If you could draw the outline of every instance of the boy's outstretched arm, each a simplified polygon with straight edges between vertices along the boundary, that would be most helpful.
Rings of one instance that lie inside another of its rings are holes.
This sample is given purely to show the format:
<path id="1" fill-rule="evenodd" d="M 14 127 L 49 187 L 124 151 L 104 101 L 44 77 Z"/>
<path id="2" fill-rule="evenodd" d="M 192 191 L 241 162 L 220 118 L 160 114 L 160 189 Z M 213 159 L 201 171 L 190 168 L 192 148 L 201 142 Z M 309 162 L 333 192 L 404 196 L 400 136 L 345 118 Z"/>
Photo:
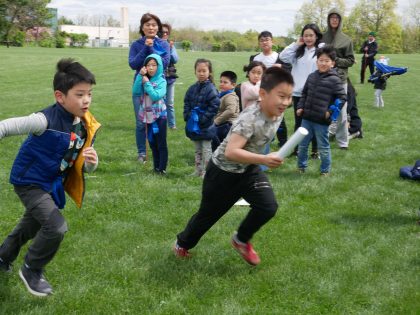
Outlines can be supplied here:
<path id="1" fill-rule="evenodd" d="M 44 114 L 40 113 L 34 113 L 28 116 L 12 118 L 0 121 L 0 139 L 8 136 L 30 134 L 41 135 L 47 128 L 48 124 L 47 120 Z"/>
<path id="2" fill-rule="evenodd" d="M 271 168 L 276 168 L 280 166 L 283 162 L 283 160 L 279 158 L 275 152 L 266 155 L 254 153 L 243 149 L 247 143 L 248 139 L 236 133 L 232 132 L 232 133 L 226 147 L 225 154 L 227 159 L 241 163 L 248 164 L 263 164 Z"/>

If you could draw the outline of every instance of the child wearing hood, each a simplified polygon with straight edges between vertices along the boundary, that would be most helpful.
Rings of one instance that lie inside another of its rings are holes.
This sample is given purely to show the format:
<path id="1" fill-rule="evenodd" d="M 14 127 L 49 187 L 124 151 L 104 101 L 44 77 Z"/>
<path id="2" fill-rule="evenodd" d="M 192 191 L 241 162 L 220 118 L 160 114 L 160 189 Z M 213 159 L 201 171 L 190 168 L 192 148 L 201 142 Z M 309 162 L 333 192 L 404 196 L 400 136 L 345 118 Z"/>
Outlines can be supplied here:
<path id="1" fill-rule="evenodd" d="M 167 135 L 167 113 L 164 98 L 166 94 L 167 83 L 163 75 L 163 63 L 161 57 L 156 54 L 151 54 L 145 58 L 144 66 L 140 70 L 134 82 L 132 90 L 134 97 L 138 97 L 140 100 L 139 112 L 138 113 L 140 121 L 146 124 L 146 132 L 150 147 L 152 151 L 154 171 L 159 174 L 166 175 L 166 169 L 168 160 Z"/>

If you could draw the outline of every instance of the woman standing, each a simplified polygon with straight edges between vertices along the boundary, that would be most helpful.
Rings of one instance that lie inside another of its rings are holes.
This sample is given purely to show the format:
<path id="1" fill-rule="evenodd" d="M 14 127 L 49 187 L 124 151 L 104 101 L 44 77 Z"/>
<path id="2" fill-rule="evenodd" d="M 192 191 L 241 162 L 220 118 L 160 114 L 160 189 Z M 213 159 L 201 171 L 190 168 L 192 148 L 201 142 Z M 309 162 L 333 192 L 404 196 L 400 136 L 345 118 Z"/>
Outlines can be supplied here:
<path id="1" fill-rule="evenodd" d="M 179 58 L 173 41 L 168 39 L 171 33 L 172 28 L 170 24 L 164 23 L 162 26 L 162 39 L 167 41 L 170 46 L 170 58 L 169 65 L 166 69 L 165 73 L 165 77 L 167 82 L 167 92 L 166 97 L 167 117 L 168 127 L 173 130 L 177 129 L 176 128 L 176 124 L 175 115 L 174 102 L 175 82 L 178 77 L 176 70 L 175 64 L 178 62 Z"/>
<path id="2" fill-rule="evenodd" d="M 162 25 L 160 20 L 155 14 L 147 13 L 141 17 L 140 24 L 140 31 L 141 37 L 137 40 L 133 42 L 130 48 L 128 60 L 131 69 L 135 70 L 134 81 L 140 70 L 143 67 L 146 57 L 152 54 L 158 54 L 162 59 L 164 69 L 168 68 L 170 57 L 170 48 L 168 42 L 158 37 L 158 33 L 162 32 Z M 140 104 L 139 101 L 139 97 L 132 97 L 136 122 L 136 139 L 138 155 L 137 160 L 142 163 L 146 163 L 146 128 L 144 123 L 140 121 L 138 113 Z"/>
<path id="3" fill-rule="evenodd" d="M 295 116 L 295 123 L 294 130 L 296 131 L 301 125 L 302 121 L 302 117 L 296 115 L 297 105 L 301 97 L 303 88 L 310 73 L 317 70 L 316 60 L 317 62 L 316 49 L 324 45 L 321 41 L 322 37 L 322 34 L 316 24 L 306 24 L 301 31 L 301 35 L 296 42 L 289 45 L 281 52 L 279 56 L 282 61 L 292 64 L 292 69 L 291 73 L 295 83 L 293 93 L 293 100 Z M 312 140 L 312 152 L 311 157 L 317 159 L 319 156 L 317 149 L 317 143 L 315 137 Z M 294 154 L 297 155 L 297 148 L 296 146 Z"/>

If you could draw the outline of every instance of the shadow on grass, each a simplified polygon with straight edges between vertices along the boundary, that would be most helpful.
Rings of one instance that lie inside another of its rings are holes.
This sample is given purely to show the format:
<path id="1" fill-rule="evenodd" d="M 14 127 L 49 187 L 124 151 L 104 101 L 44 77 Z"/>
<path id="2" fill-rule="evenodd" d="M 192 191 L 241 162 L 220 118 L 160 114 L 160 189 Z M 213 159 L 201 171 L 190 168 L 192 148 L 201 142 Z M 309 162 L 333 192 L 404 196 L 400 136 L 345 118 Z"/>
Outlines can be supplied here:
<path id="1" fill-rule="evenodd" d="M 345 225 L 357 227 L 369 226 L 374 227 L 380 225 L 398 226 L 407 225 L 416 225 L 416 218 L 410 216 L 391 214 L 376 215 L 366 214 L 353 214 L 343 214 L 339 216 L 331 218 L 330 221 L 336 224 L 341 225 Z"/>
<path id="2" fill-rule="evenodd" d="M 150 267 L 147 279 L 161 286 L 163 282 L 165 287 L 176 289 L 184 289 L 192 285 L 207 286 L 212 285 L 209 283 L 216 283 L 228 280 L 233 282 L 247 275 L 255 275 L 259 271 L 258 267 L 253 267 L 246 264 L 233 252 L 229 255 L 223 251 L 212 255 L 204 250 L 193 251 L 193 256 L 188 259 L 182 259 L 175 257 L 172 252 L 168 253 L 159 260 L 154 262 Z"/>

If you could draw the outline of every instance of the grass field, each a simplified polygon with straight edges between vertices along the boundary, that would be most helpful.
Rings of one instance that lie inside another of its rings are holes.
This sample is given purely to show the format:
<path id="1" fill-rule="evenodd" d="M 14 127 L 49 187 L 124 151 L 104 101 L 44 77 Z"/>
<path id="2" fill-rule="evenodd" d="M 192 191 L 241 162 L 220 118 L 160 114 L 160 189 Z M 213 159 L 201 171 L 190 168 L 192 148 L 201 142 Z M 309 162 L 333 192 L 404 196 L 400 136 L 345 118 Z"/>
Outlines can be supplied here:
<path id="1" fill-rule="evenodd" d="M 0 47 L 0 120 L 15 116 L 26 115 L 53 103 L 52 79 L 56 62 L 62 57 L 75 57 L 96 74 L 97 79 L 91 111 L 102 124 L 95 146 L 100 156 L 100 166 L 94 174 L 87 176 L 87 191 L 83 208 L 79 211 L 70 199 L 64 213 L 70 227 L 58 254 L 47 269 L 46 274 L 56 294 L 46 299 L 35 298 L 27 292 L 17 274 L 23 259 L 24 249 L 16 261 L 12 275 L 0 274 L 0 314 L 420 314 L 420 226 L 416 225 L 420 183 L 401 180 L 398 175 L 400 166 L 413 164 L 419 157 L 419 107 L 420 55 L 390 55 L 390 64 L 409 66 L 409 72 L 401 77 L 391 77 L 384 93 L 385 109 L 373 108 L 373 86 L 358 84 L 359 63 L 351 69 L 351 77 L 357 90 L 359 111 L 364 124 L 364 138 L 351 141 L 349 151 L 343 152 L 332 143 L 332 175 L 326 178 L 319 177 L 319 161 L 312 161 L 305 175 L 297 174 L 295 158 L 291 158 L 280 168 L 269 173 L 280 206 L 276 217 L 255 236 L 253 242 L 263 261 L 257 268 L 248 267 L 230 247 L 230 237 L 248 210 L 244 207 L 235 207 L 205 235 L 193 252 L 193 260 L 177 261 L 170 250 L 176 236 L 199 206 L 202 179 L 187 176 L 193 172 L 193 144 L 184 136 L 182 116 L 183 97 L 186 90 L 194 81 L 193 63 L 198 56 L 213 60 L 216 79 L 223 70 L 235 70 L 244 81 L 242 66 L 248 61 L 248 53 L 222 53 L 180 52 L 179 76 L 176 87 L 176 103 L 178 130 L 168 133 L 169 153 L 168 175 L 164 177 L 153 175 L 150 164 L 140 165 L 136 162 L 133 112 L 130 93 L 133 74 L 127 64 L 127 49 L 53 49 Z M 8 180 L 10 169 L 24 136 L 0 140 L 0 239 L 4 239 L 20 218 L 23 209 Z M 286 115 L 289 129 L 293 128 L 293 112 L 289 109 Z"/>

